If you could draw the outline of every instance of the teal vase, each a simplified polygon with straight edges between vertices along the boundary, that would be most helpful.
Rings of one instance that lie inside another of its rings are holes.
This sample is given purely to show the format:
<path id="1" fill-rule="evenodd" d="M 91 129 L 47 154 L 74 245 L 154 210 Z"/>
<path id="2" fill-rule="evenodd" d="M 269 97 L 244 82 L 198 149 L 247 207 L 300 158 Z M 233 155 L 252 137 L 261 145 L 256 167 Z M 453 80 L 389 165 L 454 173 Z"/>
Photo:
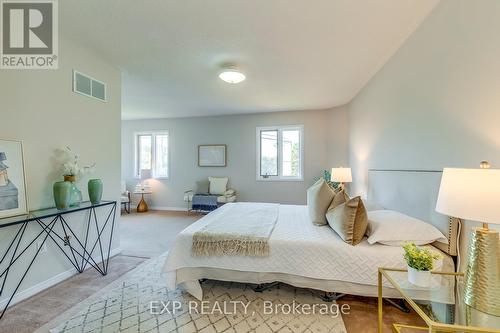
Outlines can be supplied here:
<path id="1" fill-rule="evenodd" d="M 99 179 L 92 179 L 88 181 L 88 190 L 89 198 L 92 204 L 98 204 L 101 202 L 103 189 L 103 184 L 101 180 Z"/>
<path id="2" fill-rule="evenodd" d="M 53 194 L 56 207 L 59 210 L 67 209 L 68 208 L 70 204 L 71 194 L 71 182 L 64 181 L 60 181 L 53 184 Z"/>
<path id="3" fill-rule="evenodd" d="M 71 183 L 71 187 L 70 191 L 71 195 L 70 196 L 70 204 L 69 202 L 70 207 L 78 207 L 82 201 L 83 200 L 81 191 L 75 186 L 76 178 L 74 175 L 64 175 L 64 180 L 69 182 Z"/>

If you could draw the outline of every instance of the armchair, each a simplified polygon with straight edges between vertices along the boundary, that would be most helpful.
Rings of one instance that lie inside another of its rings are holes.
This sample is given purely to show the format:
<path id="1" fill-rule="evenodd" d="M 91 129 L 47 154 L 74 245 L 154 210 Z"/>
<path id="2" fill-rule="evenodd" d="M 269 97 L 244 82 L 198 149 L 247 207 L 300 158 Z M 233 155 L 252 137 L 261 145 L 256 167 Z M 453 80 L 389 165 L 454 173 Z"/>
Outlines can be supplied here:
<path id="1" fill-rule="evenodd" d="M 121 204 L 124 208 L 125 212 L 126 211 L 129 215 L 130 213 L 131 195 L 129 191 L 127 190 L 126 189 L 126 185 L 124 181 L 122 181 L 121 184 Z"/>
<path id="2" fill-rule="evenodd" d="M 217 194 L 210 191 L 210 181 L 197 181 L 197 188 L 195 192 L 191 189 L 184 192 L 184 202 L 186 202 L 188 212 L 193 210 L 193 198 L 196 196 L 205 198 L 209 197 L 213 198 L 212 200 L 216 199 L 216 203 L 217 207 L 218 207 L 226 203 L 235 202 L 237 198 L 236 191 L 233 189 L 226 189 L 222 194 L 222 191 Z M 209 179 L 211 180 L 214 178 L 210 177 Z M 227 184 L 227 177 L 226 182 Z"/>

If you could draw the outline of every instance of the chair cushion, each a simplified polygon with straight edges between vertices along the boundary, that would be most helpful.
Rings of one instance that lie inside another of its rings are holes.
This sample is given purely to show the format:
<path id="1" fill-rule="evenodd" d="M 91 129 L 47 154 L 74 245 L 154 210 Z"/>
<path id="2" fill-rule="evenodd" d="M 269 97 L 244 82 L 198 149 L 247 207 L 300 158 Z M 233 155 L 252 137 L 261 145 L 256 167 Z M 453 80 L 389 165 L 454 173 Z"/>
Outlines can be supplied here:
<path id="1" fill-rule="evenodd" d="M 209 188 L 210 194 L 219 195 L 223 195 L 225 192 L 227 188 L 228 178 L 226 177 L 209 177 L 210 186 Z"/>
<path id="2" fill-rule="evenodd" d="M 128 203 L 129 201 L 129 197 L 127 196 L 121 196 L 121 202 L 124 203 Z"/>
<path id="3" fill-rule="evenodd" d="M 196 184 L 196 194 L 209 194 L 209 187 L 210 183 L 209 180 L 204 180 L 200 181 L 197 181 Z"/>

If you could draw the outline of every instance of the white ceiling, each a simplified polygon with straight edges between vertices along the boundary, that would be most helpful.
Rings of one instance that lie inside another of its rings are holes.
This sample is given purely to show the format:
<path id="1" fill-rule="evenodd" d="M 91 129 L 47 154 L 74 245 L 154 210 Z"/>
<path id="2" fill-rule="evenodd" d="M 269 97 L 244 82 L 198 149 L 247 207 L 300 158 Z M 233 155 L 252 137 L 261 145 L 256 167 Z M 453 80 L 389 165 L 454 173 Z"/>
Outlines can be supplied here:
<path id="1" fill-rule="evenodd" d="M 63 33 L 88 45 L 105 56 L 123 71 L 122 112 L 123 119 L 178 117 L 274 111 L 321 109 L 345 104 L 349 102 L 431 11 L 440 0 L 293 0 L 142 0 L 60 0 L 60 28 Z M 217 77 L 221 64 L 226 62 L 237 63 L 248 78 L 243 83 L 235 85 L 226 84 Z"/>

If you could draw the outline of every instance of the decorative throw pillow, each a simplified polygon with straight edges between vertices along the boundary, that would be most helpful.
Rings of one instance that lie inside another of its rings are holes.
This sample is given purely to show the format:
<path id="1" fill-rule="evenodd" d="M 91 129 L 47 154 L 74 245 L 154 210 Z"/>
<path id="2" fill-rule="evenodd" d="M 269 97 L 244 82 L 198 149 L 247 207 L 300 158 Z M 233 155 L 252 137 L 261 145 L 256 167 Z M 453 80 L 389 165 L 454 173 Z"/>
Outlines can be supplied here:
<path id="1" fill-rule="evenodd" d="M 326 182 L 322 177 L 317 182 L 312 185 L 307 191 L 307 204 L 310 218 L 313 223 L 317 225 L 326 225 L 327 223 L 325 216 L 325 214 L 335 194 L 333 190 Z"/>
<path id="2" fill-rule="evenodd" d="M 233 189 L 229 189 L 225 191 L 224 195 L 227 196 L 232 196 L 236 194 L 235 190 Z"/>
<path id="3" fill-rule="evenodd" d="M 209 194 L 209 188 L 210 182 L 207 180 L 203 180 L 201 181 L 197 181 L 196 184 L 196 193 L 199 194 Z"/>
<path id="4" fill-rule="evenodd" d="M 363 203 L 359 196 L 343 202 L 335 206 L 333 204 L 337 199 L 337 202 L 345 200 L 347 195 L 344 193 L 338 193 L 335 197 L 326 214 L 326 218 L 331 228 L 347 243 L 351 245 L 356 245 L 361 242 L 366 232 L 366 229 L 368 224 L 367 213 Z M 342 196 L 338 200 L 337 198 L 338 195 Z"/>
<path id="5" fill-rule="evenodd" d="M 225 192 L 227 188 L 228 178 L 226 177 L 209 177 L 209 181 L 210 183 L 209 188 L 209 192 L 210 194 L 219 195 L 223 195 Z"/>
<path id="6" fill-rule="evenodd" d="M 444 243 L 447 243 L 447 238 L 434 226 L 421 220 L 417 219 L 396 211 L 388 210 L 368 211 L 369 228 L 367 229 L 368 241 L 370 244 L 379 243 L 391 246 L 400 246 L 404 242 L 412 242 L 418 245 L 424 245 L 432 243 L 436 241 Z"/>
<path id="7" fill-rule="evenodd" d="M 333 199 L 328 208 L 328 210 L 332 209 L 346 202 L 350 199 L 348 195 L 346 194 L 344 190 L 337 190 Z"/>

